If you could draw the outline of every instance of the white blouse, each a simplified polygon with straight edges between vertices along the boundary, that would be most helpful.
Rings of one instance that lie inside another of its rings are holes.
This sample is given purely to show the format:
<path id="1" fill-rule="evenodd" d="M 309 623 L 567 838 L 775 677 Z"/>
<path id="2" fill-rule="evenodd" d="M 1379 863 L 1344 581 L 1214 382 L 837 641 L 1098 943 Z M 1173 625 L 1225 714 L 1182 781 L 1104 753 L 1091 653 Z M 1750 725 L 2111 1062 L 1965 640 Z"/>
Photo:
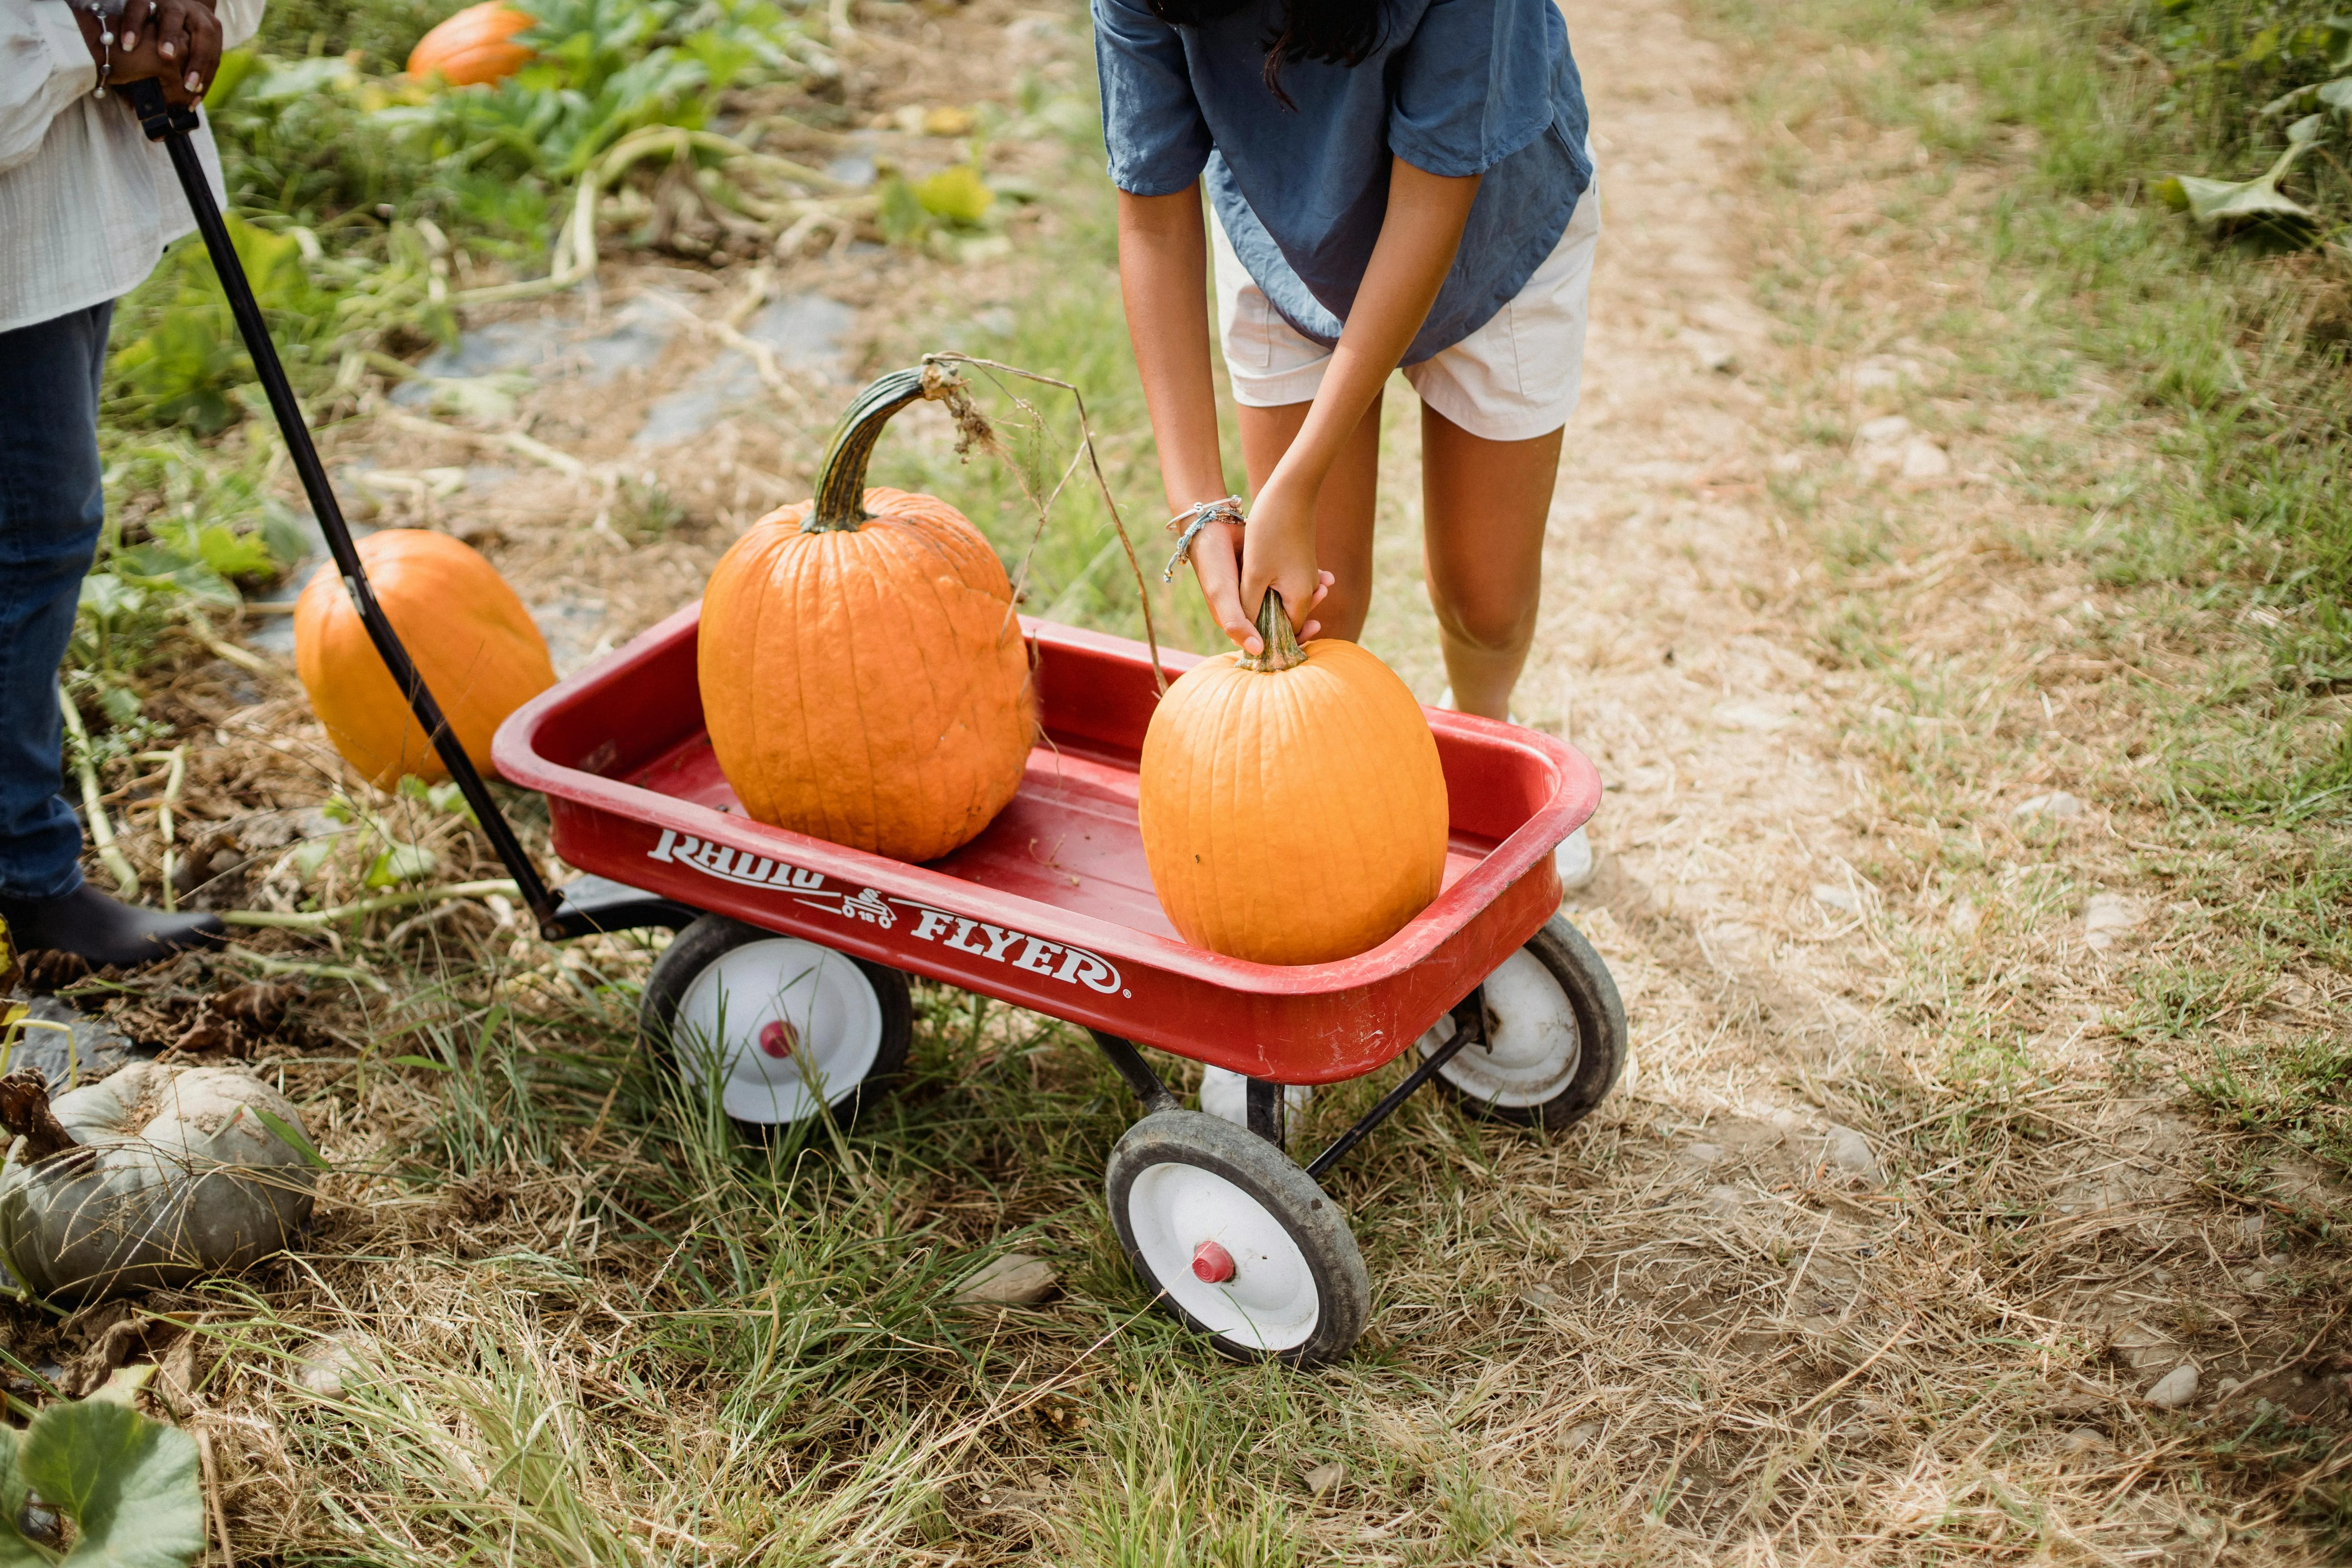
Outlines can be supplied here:
<path id="1" fill-rule="evenodd" d="M 116 91 L 94 98 L 97 72 L 71 9 L 65 0 L 0 0 L 0 332 L 28 325 L 120 297 L 152 272 L 165 244 L 192 231 L 195 224 L 163 147 L 148 142 L 131 109 Z M 247 42 L 258 27 L 265 0 L 215 0 L 226 47 Z M 192 137 L 218 199 L 222 176 L 208 124 Z"/>

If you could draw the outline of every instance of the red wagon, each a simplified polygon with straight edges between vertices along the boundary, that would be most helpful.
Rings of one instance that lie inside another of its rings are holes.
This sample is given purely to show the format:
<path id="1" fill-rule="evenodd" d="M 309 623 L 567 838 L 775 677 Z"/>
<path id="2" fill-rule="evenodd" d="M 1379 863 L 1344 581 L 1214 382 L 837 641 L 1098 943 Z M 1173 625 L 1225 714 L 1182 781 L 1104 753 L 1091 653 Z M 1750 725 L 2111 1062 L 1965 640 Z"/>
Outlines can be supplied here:
<path id="1" fill-rule="evenodd" d="M 1607 1093 L 1623 1059 L 1623 1013 L 1603 964 L 1563 918 L 1551 850 L 1591 814 L 1601 789 L 1590 762 L 1550 736 L 1460 714 L 1430 710 L 1454 818 L 1443 892 L 1404 929 L 1369 953 L 1332 963 L 1277 967 L 1212 954 L 1177 938 L 1151 889 L 1137 826 L 1138 759 L 1157 692 L 1144 646 L 1049 623 L 1028 622 L 1043 731 L 1017 797 L 979 837 L 938 862 L 914 866 L 755 822 L 741 814 L 704 733 L 697 669 L 698 610 L 689 608 L 518 710 L 499 731 L 494 758 L 504 777 L 548 796 L 556 849 L 568 863 L 612 881 L 631 921 L 696 915 L 657 963 L 645 994 L 644 1029 L 689 1081 L 715 1086 L 730 1116 L 764 1128 L 851 1113 L 903 1064 L 911 1020 L 905 974 L 920 974 L 1087 1026 L 1149 1110 L 1110 1158 L 1108 1194 L 1118 1236 L 1140 1274 L 1188 1319 L 1234 1352 L 1318 1362 L 1353 1343 L 1369 1309 L 1369 1281 L 1347 1225 L 1314 1178 L 1432 1077 L 1475 1110 L 1550 1127 L 1573 1122 Z M 1283 1152 L 1283 1087 L 1352 1079 L 1418 1046 L 1416 1069 L 1328 1151 L 1301 1169 Z M 1139 1053 L 1139 1042 L 1245 1076 L 1249 1129 L 1180 1107 Z M 1171 675 L 1196 660 L 1169 656 Z"/>
<path id="2" fill-rule="evenodd" d="M 1451 796 L 1452 840 L 1441 896 L 1386 943 L 1346 962 L 1284 968 L 1203 952 L 1175 937 L 1150 886 L 1136 822 L 1138 756 L 1158 689 L 1145 647 L 1050 624 L 1028 623 L 1044 734 L 1016 797 L 982 836 L 936 863 L 912 866 L 756 823 L 740 813 L 703 729 L 691 608 L 514 713 L 494 743 L 499 772 L 550 798 L 556 849 L 590 876 L 551 889 L 503 817 L 377 602 L 187 133 L 197 121 L 144 81 L 125 89 L 149 136 L 165 145 L 339 572 L 371 638 L 548 940 L 660 924 L 678 932 L 649 975 L 642 1013 L 647 1040 L 740 1121 L 770 1129 L 852 1114 L 903 1066 L 911 1034 L 910 973 L 1085 1025 L 1148 1112 L 1112 1149 L 1106 1194 L 1121 1246 L 1158 1299 L 1229 1354 L 1313 1363 L 1345 1352 L 1370 1310 L 1370 1282 L 1346 1220 L 1316 1179 L 1418 1088 L 1433 1079 L 1475 1113 L 1557 1129 L 1588 1113 L 1615 1082 L 1626 1047 L 1623 1010 L 1604 964 L 1563 917 L 1551 852 L 1596 806 L 1600 784 L 1585 758 L 1544 735 L 1450 712 L 1429 712 Z M 1285 1152 L 1286 1089 L 1367 1074 L 1411 1049 L 1419 1059 L 1368 1113 L 1303 1168 Z M 1181 1107 L 1137 1047 L 1138 1041 L 1244 1076 L 1243 1124 Z"/>

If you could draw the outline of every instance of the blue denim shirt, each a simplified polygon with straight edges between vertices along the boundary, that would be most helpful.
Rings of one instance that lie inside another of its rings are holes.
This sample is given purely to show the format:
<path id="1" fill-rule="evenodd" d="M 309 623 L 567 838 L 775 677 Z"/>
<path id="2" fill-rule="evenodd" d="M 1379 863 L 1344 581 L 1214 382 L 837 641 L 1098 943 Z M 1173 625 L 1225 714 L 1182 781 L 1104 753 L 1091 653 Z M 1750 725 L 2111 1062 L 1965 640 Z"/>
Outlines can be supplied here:
<path id="1" fill-rule="evenodd" d="M 1402 363 L 1420 363 L 1474 332 L 1515 296 L 1559 240 L 1593 172 L 1587 153 L 1589 117 L 1563 19 L 1552 0 L 1382 0 L 1386 23 L 1379 48 L 1358 66 L 1287 61 L 1278 79 L 1296 108 L 1286 107 L 1265 84 L 1265 39 L 1278 0 L 1265 0 L 1197 28 L 1159 21 L 1145 0 L 1092 0 L 1110 177 L 1120 190 L 1143 196 L 1176 194 L 1201 178 L 1235 252 L 1274 307 L 1309 339 L 1335 345 L 1369 263 L 1385 213 L 1391 154 L 1441 177 L 1484 174 L 1454 261 Z"/>

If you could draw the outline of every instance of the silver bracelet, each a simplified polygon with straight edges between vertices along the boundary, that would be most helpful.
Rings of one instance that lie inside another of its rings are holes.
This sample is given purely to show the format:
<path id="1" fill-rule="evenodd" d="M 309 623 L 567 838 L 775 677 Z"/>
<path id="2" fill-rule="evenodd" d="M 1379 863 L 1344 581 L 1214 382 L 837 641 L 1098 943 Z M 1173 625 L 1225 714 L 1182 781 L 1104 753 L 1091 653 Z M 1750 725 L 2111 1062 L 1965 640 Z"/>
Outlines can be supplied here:
<path id="1" fill-rule="evenodd" d="M 68 0 L 77 9 L 85 10 L 96 19 L 100 29 L 101 58 L 99 63 L 99 76 L 93 96 L 101 99 L 107 96 L 111 69 L 111 47 L 118 39 L 113 26 L 124 8 L 124 0 Z"/>
<path id="2" fill-rule="evenodd" d="M 1177 567 L 1189 563 L 1189 551 L 1200 532 L 1213 522 L 1222 522 L 1243 528 L 1246 521 L 1242 510 L 1244 498 L 1236 494 L 1215 500 L 1200 502 L 1167 521 L 1166 529 L 1179 534 L 1177 545 L 1163 572 L 1162 583 L 1171 582 Z"/>

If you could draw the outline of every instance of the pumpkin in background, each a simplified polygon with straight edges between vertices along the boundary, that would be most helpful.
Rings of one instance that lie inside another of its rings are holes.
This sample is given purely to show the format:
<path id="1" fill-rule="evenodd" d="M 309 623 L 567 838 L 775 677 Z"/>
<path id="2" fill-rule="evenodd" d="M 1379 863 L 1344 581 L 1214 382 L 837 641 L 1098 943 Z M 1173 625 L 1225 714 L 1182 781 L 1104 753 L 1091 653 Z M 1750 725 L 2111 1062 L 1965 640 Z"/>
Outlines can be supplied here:
<path id="1" fill-rule="evenodd" d="M 935 498 L 864 485 L 872 449 L 888 418 L 910 403 L 951 390 L 952 378 L 909 370 L 880 378 L 854 402 L 822 465 L 815 498 L 770 513 L 728 550 L 710 576 L 698 623 L 698 679 L 709 739 L 721 771 L 747 813 L 759 821 L 902 860 L 918 863 L 945 855 L 979 834 L 1017 793 L 1036 731 L 1029 663 L 1006 573 L 984 537 L 956 510 Z"/>
<path id="2" fill-rule="evenodd" d="M 534 25 L 535 17 L 493 0 L 459 10 L 430 29 L 415 47 L 405 67 L 408 75 L 420 82 L 436 77 L 450 86 L 495 83 L 515 74 L 535 53 L 530 47 L 512 41 L 514 36 Z"/>
<path id="3" fill-rule="evenodd" d="M 499 726 L 516 708 L 552 685 L 555 678 L 545 642 L 518 595 L 486 558 L 458 539 L 425 530 L 394 529 L 373 533 L 356 546 L 377 598 L 469 759 L 486 776 L 491 773 L 491 742 Z M 389 788 L 406 773 L 436 783 L 448 773 L 374 647 L 332 564 L 314 574 L 298 599 L 294 621 L 297 671 L 314 710 L 343 759 L 379 787 Z"/>
<path id="4" fill-rule="evenodd" d="M 1222 655 L 1193 667 L 1170 688 L 1152 716 L 1141 752 L 1139 816 L 1146 862 L 1164 912 L 1186 941 L 1221 953 L 1273 964 L 1306 964 L 1352 957 L 1389 939 L 1438 895 L 1450 826 L 1446 787 L 1433 738 L 1420 706 L 1400 679 L 1373 654 L 1351 642 L 1321 638 L 1299 647 L 1277 595 L 1269 591 L 1257 620 L 1265 653 Z"/>

